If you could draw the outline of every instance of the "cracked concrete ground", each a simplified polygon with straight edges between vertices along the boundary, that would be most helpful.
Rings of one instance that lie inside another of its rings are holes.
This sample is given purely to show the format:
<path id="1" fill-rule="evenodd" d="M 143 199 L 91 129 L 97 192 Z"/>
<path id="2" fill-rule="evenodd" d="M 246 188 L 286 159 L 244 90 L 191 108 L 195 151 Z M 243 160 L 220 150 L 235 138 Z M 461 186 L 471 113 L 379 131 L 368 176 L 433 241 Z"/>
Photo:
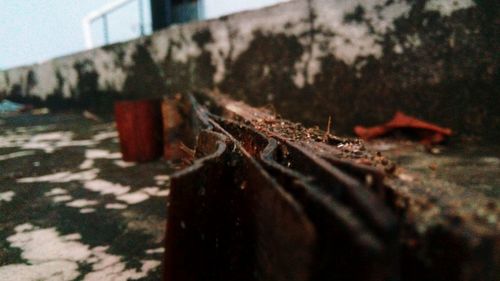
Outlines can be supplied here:
<path id="1" fill-rule="evenodd" d="M 160 280 L 166 217 L 166 203 L 168 196 L 169 175 L 173 168 L 163 160 L 144 164 L 127 163 L 122 161 L 116 132 L 112 122 L 94 122 L 72 114 L 51 114 L 39 116 L 23 114 L 0 118 L 0 280 L 30 281 L 35 280 Z"/>

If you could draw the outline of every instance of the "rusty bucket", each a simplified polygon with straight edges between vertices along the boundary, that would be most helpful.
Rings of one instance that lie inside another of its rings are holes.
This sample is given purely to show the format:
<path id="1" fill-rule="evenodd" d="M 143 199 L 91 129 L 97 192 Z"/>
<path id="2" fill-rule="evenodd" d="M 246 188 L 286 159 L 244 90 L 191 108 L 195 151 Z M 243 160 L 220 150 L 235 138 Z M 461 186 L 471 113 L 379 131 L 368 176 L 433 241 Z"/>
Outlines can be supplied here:
<path id="1" fill-rule="evenodd" d="M 115 120 L 119 136 L 122 157 L 124 161 L 135 162 L 145 162 L 154 160 L 158 158 L 162 155 L 162 128 L 161 105 L 161 100 L 149 100 L 135 100 L 117 101 L 114 105 Z"/>

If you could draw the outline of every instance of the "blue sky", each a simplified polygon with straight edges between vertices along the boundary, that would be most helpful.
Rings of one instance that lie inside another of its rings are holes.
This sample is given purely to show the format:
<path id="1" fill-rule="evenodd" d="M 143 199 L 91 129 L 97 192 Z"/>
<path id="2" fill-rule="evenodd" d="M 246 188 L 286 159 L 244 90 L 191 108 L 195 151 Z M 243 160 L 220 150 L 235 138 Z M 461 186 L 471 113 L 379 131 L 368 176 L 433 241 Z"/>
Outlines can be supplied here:
<path id="1" fill-rule="evenodd" d="M 0 0 L 0 69 L 2 69 L 44 61 L 48 59 L 84 50 L 84 42 L 81 21 L 86 14 L 114 0 Z M 110 39 L 111 42 L 122 41 L 136 37 L 139 32 L 137 3 L 133 2 L 112 13 L 108 18 Z M 205 0 L 205 12 L 208 19 L 239 11 L 258 8 L 284 1 L 282 0 Z M 92 25 L 92 32 L 95 43 L 99 45 L 103 43 L 102 23 L 98 21 Z M 145 21 L 148 26 L 146 31 L 150 31 L 150 26 L 149 0 L 143 0 L 145 11 Z"/>

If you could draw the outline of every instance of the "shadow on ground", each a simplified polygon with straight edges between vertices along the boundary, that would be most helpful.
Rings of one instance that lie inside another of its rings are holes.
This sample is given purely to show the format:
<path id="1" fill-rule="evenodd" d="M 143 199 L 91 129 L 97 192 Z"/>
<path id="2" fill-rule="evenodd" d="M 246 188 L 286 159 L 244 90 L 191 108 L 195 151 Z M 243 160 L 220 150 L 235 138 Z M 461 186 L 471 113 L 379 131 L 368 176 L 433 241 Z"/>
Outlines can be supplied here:
<path id="1" fill-rule="evenodd" d="M 160 280 L 169 180 L 168 174 L 172 172 L 172 167 L 164 161 L 136 165 L 122 161 L 116 132 L 112 122 L 94 122 L 77 115 L 67 114 L 36 116 L 25 114 L 0 118 L 0 280 Z"/>

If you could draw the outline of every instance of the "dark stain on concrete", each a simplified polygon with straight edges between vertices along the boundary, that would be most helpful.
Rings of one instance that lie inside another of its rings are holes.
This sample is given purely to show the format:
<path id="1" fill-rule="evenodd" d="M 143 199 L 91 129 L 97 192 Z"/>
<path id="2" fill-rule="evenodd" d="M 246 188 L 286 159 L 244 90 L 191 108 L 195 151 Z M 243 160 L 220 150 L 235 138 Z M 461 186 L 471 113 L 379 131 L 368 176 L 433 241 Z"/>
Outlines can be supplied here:
<path id="1" fill-rule="evenodd" d="M 458 11 L 445 20 L 436 13 L 424 11 L 422 6 L 415 6 L 409 18 L 401 18 L 395 22 L 397 32 L 385 35 L 384 58 L 378 61 L 379 80 L 386 84 L 388 94 L 384 97 L 385 105 L 390 110 L 372 121 L 378 122 L 388 119 L 395 110 L 400 109 L 418 117 L 429 120 L 454 129 L 459 135 L 482 135 L 489 138 L 496 138 L 499 134 L 492 128 L 500 126 L 500 123 L 494 121 L 494 116 L 498 116 L 499 103 L 495 101 L 495 94 L 500 92 L 498 82 L 499 60 L 495 60 L 495 48 L 491 46 L 491 40 L 484 38 L 484 33 L 471 30 L 471 25 L 482 29 L 494 24 L 479 10 L 475 9 Z M 421 46 L 403 46 L 406 37 L 415 33 L 421 41 Z M 392 43 L 395 37 L 405 49 L 402 54 L 394 53 Z M 373 79 L 374 73 L 363 73 L 363 79 Z M 376 104 L 383 104 L 382 95 Z M 497 41 L 497 50 L 500 46 Z"/>
<path id="2" fill-rule="evenodd" d="M 74 101 L 70 98 L 68 98 L 64 97 L 64 93 L 63 89 L 65 81 L 64 78 L 59 70 L 55 70 L 55 76 L 57 80 L 57 85 L 52 94 L 47 97 L 45 102 L 47 106 L 56 111 L 65 110 L 66 110 L 75 106 Z"/>
<path id="3" fill-rule="evenodd" d="M 115 57 L 115 63 L 118 65 L 122 65 L 124 60 L 125 60 L 126 51 L 125 50 L 126 45 L 125 45 L 122 43 L 114 43 L 116 44 L 106 45 L 102 47 L 103 50 L 113 54 Z"/>
<path id="4" fill-rule="evenodd" d="M 87 59 L 85 60 L 79 61 L 74 64 L 74 69 L 76 70 L 78 78 L 74 96 L 74 101 L 77 108 L 92 110 L 98 113 L 108 113 L 112 107 L 113 102 L 117 95 L 117 91 L 109 90 L 106 91 L 99 89 L 98 80 L 98 75 L 93 61 Z"/>
<path id="5" fill-rule="evenodd" d="M 360 23 L 362 22 L 364 18 L 365 12 L 364 8 L 360 5 L 357 5 L 355 9 L 350 13 L 345 14 L 344 18 L 344 22 L 347 23 Z"/>
<path id="6" fill-rule="evenodd" d="M 495 128 L 500 126 L 500 104 L 495 93 L 500 93 L 498 54 L 499 42 L 486 37 L 482 29 L 490 29 L 495 25 L 491 18 L 477 9 L 462 10 L 445 19 L 435 12 L 424 11 L 424 4 L 415 6 L 408 18 L 402 17 L 395 22 L 395 32 L 388 32 L 383 41 L 383 59 L 365 58 L 365 65 L 360 71 L 329 54 L 321 59 L 321 72 L 316 75 L 314 84 L 299 89 L 290 81 L 294 74 L 293 65 L 308 46 L 300 45 L 295 38 L 280 34 L 266 35 L 257 32 L 247 51 L 241 54 L 233 64 L 225 65 L 228 69 L 225 80 L 220 85 L 223 91 L 258 106 L 272 103 L 278 112 L 289 119 L 311 125 L 324 126 L 331 114 L 335 132 L 342 134 L 351 134 L 354 126 L 358 124 L 371 125 L 387 121 L 398 109 L 414 116 L 453 128 L 457 134 L 463 136 L 480 135 L 486 139 L 498 139 L 499 133 Z M 362 18 L 362 11 L 356 8 L 353 13 L 346 16 L 349 21 Z M 414 35 L 421 43 L 410 44 L 407 37 Z M 401 54 L 393 52 L 397 43 L 404 49 Z M 316 31 L 330 37 L 330 33 L 316 26 Z M 359 58 L 353 65 L 361 63 Z M 480 28 L 474 31 L 471 27 Z M 500 31 L 497 24 L 495 30 Z"/>
<path id="7" fill-rule="evenodd" d="M 213 41 L 213 40 L 210 30 L 203 30 L 192 35 L 190 39 L 186 38 L 183 34 L 178 38 L 170 40 L 166 57 L 161 66 L 165 74 L 167 86 L 169 94 L 181 93 L 185 93 L 202 88 L 212 88 L 214 84 L 213 81 L 213 76 L 215 72 L 215 67 L 212 63 L 211 53 L 203 49 L 205 45 Z M 186 63 L 176 61 L 173 56 L 173 47 L 175 46 L 179 47 L 182 43 L 189 44 L 189 40 L 193 42 L 202 50 L 200 55 L 195 58 L 188 58 Z"/>
<path id="8" fill-rule="evenodd" d="M 157 65 L 153 60 L 148 50 L 145 46 L 138 44 L 135 52 L 132 57 L 133 63 L 131 66 L 126 68 L 126 72 L 128 75 L 125 81 L 122 94 L 124 99 L 136 99 L 143 98 L 160 97 L 166 94 L 166 90 L 164 78 L 159 67 Z"/>
<path id="9" fill-rule="evenodd" d="M 212 42 L 213 42 L 213 38 L 210 31 L 207 28 L 206 30 L 202 30 L 197 32 L 192 36 L 192 40 L 200 47 L 204 47 L 203 46 Z"/>
<path id="10" fill-rule="evenodd" d="M 26 88 L 27 95 L 35 95 L 37 94 L 32 92 L 34 87 L 37 85 L 38 80 L 36 74 L 33 70 L 29 70 L 26 78 L 26 82 L 27 90 Z"/>
<path id="11" fill-rule="evenodd" d="M 28 96 L 24 94 L 22 88 L 21 84 L 17 83 L 13 84 L 7 97 L 7 99 L 11 100 L 11 101 L 23 104 L 30 104 L 36 107 L 38 107 L 43 106 L 43 102 L 41 98 L 37 96 Z"/>
<path id="12" fill-rule="evenodd" d="M 225 92 L 229 93 L 233 96 L 247 101 L 251 104 L 260 106 L 272 103 L 277 108 L 279 112 L 286 116 L 302 110 L 303 105 L 296 104 L 304 100 L 304 96 L 300 94 L 292 79 L 295 73 L 295 64 L 301 57 L 305 50 L 296 37 L 283 34 L 277 34 L 269 35 L 258 31 L 253 34 L 253 39 L 246 50 L 234 61 L 230 64 L 226 66 L 226 75 L 224 80 L 219 86 Z"/>

